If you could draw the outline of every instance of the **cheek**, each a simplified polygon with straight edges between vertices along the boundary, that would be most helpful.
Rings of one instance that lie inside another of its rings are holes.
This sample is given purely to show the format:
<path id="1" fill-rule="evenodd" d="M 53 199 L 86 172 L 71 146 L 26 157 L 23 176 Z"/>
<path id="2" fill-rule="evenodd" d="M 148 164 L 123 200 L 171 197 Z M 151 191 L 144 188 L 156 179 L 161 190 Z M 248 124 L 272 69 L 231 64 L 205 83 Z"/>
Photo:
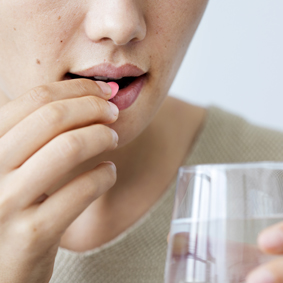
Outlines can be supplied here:
<path id="1" fill-rule="evenodd" d="M 208 0 L 159 0 L 157 1 L 153 1 L 151 6 L 148 7 L 149 30 L 150 37 L 154 44 L 151 43 L 153 57 L 156 59 L 157 64 L 153 64 L 155 69 L 154 73 L 158 74 L 162 73 L 163 75 L 158 77 L 168 78 L 163 83 L 165 89 L 169 89 L 179 67 L 185 54 L 198 26 L 206 7 Z"/>
<path id="2" fill-rule="evenodd" d="M 160 0 L 158 1 L 154 1 L 155 5 L 149 9 L 150 28 L 152 35 L 156 37 L 156 49 L 163 50 L 164 53 L 177 52 L 181 49 L 186 49 L 192 38 L 197 28 L 207 4 L 208 0 Z"/>
<path id="3" fill-rule="evenodd" d="M 60 63 L 58 58 L 62 58 L 67 44 L 73 39 L 69 34 L 75 34 L 71 31 L 80 25 L 82 10 L 75 5 L 67 4 L 68 0 L 58 0 L 54 1 L 50 0 L 8 0 L 1 6 L 0 13 L 0 56 L 1 61 L 0 68 L 0 79 L 6 84 L 3 88 L 7 89 L 10 98 L 18 96 L 34 86 L 55 80 L 53 77 L 56 72 L 49 72 L 53 70 L 55 65 Z"/>
<path id="4" fill-rule="evenodd" d="M 20 53 L 26 52 L 28 56 L 40 47 L 48 47 L 51 49 L 55 43 L 61 43 L 62 41 L 73 27 L 77 25 L 80 20 L 78 17 L 79 8 L 75 5 L 69 5 L 67 0 L 56 0 L 58 1 L 47 0 L 11 1 L 13 4 L 1 7 L 0 16 L 0 28 L 1 38 L 4 33 L 6 39 L 10 39 L 10 45 L 14 44 L 14 48 Z"/>

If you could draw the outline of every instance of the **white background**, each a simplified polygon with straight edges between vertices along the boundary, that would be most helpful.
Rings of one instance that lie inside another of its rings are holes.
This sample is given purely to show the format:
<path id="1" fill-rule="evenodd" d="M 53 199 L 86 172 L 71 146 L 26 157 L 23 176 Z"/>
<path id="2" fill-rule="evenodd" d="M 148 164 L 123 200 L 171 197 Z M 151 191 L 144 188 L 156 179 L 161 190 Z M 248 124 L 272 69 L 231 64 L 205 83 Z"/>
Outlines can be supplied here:
<path id="1" fill-rule="evenodd" d="M 257 124 L 283 130 L 283 0 L 211 0 L 178 74 L 170 90 L 170 94 L 181 99 L 198 105 L 205 106 L 213 104 L 229 111 L 240 115 Z"/>

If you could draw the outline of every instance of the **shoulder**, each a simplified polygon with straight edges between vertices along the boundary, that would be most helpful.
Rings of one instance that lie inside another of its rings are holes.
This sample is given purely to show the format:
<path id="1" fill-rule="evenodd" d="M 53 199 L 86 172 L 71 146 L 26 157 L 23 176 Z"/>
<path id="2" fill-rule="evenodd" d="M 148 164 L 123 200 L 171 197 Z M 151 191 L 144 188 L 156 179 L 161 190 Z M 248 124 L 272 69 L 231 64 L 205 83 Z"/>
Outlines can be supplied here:
<path id="1" fill-rule="evenodd" d="M 278 131 L 255 125 L 236 115 L 228 112 L 216 107 L 210 107 L 207 112 L 204 125 L 200 135 L 195 143 L 194 149 L 192 155 L 198 155 L 199 162 L 192 162 L 195 163 L 222 163 L 268 161 L 283 161 L 283 132 Z M 203 156 L 201 159 L 199 155 Z M 191 156 L 195 158 L 197 156 Z"/>

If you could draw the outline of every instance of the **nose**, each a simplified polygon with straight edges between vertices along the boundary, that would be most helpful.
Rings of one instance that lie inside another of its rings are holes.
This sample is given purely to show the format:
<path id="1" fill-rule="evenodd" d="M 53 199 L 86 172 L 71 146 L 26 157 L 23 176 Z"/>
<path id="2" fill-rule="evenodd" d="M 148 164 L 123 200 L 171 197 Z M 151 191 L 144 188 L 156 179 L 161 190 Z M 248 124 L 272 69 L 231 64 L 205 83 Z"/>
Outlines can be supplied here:
<path id="1" fill-rule="evenodd" d="M 146 25 L 142 7 L 137 3 L 143 1 L 129 0 L 104 0 L 102 1 L 92 1 L 92 5 L 87 14 L 85 20 L 85 30 L 88 38 L 97 43 L 103 40 L 112 40 L 115 45 L 125 45 L 130 42 L 134 42 L 143 40 L 146 34 Z"/>

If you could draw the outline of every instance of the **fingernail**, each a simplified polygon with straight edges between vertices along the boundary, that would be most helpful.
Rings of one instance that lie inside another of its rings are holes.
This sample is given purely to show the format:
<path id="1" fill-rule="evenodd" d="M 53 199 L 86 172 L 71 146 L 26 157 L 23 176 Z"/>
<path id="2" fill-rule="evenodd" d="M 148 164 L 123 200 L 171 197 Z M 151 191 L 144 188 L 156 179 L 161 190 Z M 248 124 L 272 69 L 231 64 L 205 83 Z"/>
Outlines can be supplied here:
<path id="1" fill-rule="evenodd" d="M 173 254 L 176 255 L 180 256 L 183 255 L 187 255 L 189 251 L 189 234 L 187 233 L 178 233 L 174 235 L 173 242 Z"/>
<path id="2" fill-rule="evenodd" d="M 275 283 L 275 279 L 272 273 L 269 271 L 265 269 L 260 269 L 253 272 L 249 275 L 247 279 L 247 283 Z"/>
<path id="3" fill-rule="evenodd" d="M 114 163 L 110 161 L 105 161 L 102 163 L 109 164 L 112 166 L 112 167 L 114 171 L 117 171 L 117 169 Z"/>
<path id="4" fill-rule="evenodd" d="M 119 138 L 117 132 L 112 129 L 111 128 L 113 136 L 116 142 L 118 143 Z"/>
<path id="5" fill-rule="evenodd" d="M 282 250 L 283 242 L 283 235 L 282 231 L 278 230 L 272 230 L 264 232 L 259 236 L 258 243 L 258 244 L 266 249 L 271 250 Z"/>
<path id="6" fill-rule="evenodd" d="M 119 112 L 119 110 L 117 106 L 113 103 L 108 101 L 108 103 L 111 109 L 112 113 L 116 116 L 118 116 Z"/>
<path id="7" fill-rule="evenodd" d="M 96 81 L 97 85 L 100 87 L 103 92 L 103 93 L 107 95 L 111 93 L 112 89 L 111 88 L 108 84 L 101 81 Z"/>

